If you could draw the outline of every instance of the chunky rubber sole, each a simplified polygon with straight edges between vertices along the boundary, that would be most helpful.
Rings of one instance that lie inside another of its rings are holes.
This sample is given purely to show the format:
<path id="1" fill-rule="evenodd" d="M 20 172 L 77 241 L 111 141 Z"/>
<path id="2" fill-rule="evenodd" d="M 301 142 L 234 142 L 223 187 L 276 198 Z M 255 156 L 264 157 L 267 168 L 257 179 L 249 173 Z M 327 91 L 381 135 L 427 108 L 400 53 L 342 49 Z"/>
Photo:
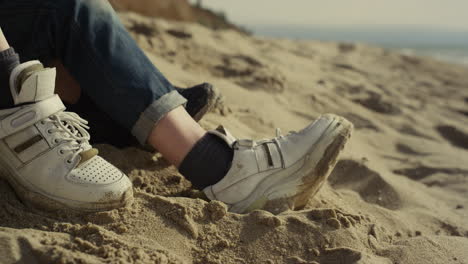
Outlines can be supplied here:
<path id="1" fill-rule="evenodd" d="M 291 166 L 284 171 L 278 172 L 264 179 L 257 187 L 255 192 L 241 202 L 230 206 L 230 212 L 245 213 L 258 209 L 262 209 L 277 214 L 287 210 L 296 210 L 301 209 L 306 205 L 310 198 L 314 196 L 323 185 L 336 164 L 338 157 L 351 135 L 354 126 L 344 118 L 331 114 L 321 115 L 320 119 L 325 119 L 329 124 L 320 137 L 312 146 L 305 156 Z"/>
<path id="2" fill-rule="evenodd" d="M 27 206 L 48 211 L 52 211 L 69 210 L 79 212 L 91 212 L 104 211 L 119 208 L 130 205 L 133 201 L 133 189 L 129 188 L 126 192 L 122 194 L 118 200 L 102 202 L 83 202 L 56 197 L 51 196 L 37 191 L 32 191 L 32 187 L 28 187 L 26 183 L 22 183 L 16 178 L 15 174 L 4 161 L 0 160 L 0 178 L 5 180 L 10 184 L 21 201 Z"/>

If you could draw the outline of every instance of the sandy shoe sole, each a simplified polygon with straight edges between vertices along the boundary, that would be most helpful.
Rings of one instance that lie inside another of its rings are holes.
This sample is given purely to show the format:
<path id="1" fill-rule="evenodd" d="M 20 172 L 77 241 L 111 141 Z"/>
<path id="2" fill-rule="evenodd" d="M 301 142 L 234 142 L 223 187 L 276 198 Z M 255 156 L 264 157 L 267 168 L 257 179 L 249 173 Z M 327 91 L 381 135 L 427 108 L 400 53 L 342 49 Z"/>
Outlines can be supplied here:
<path id="1" fill-rule="evenodd" d="M 92 202 L 94 203 L 76 201 L 47 195 L 37 191 L 32 191 L 33 187 L 28 185 L 28 183 L 23 183 L 16 179 L 15 175 L 9 167 L 8 165 L 4 164 L 4 161 L 0 160 L 0 179 L 4 179 L 11 185 L 22 202 L 26 205 L 35 208 L 37 208 L 48 211 L 54 211 L 69 210 L 79 212 L 93 212 L 109 210 L 124 207 L 133 203 L 133 189 L 131 188 L 121 195 L 120 199 L 106 202 Z"/>
<path id="2" fill-rule="evenodd" d="M 329 124 L 315 144 L 310 149 L 304 157 L 285 170 L 276 173 L 266 178 L 257 186 L 256 191 L 251 194 L 248 198 L 232 206 L 229 211 L 240 213 L 246 213 L 258 209 L 262 209 L 277 214 L 290 209 L 300 209 L 304 207 L 308 201 L 323 185 L 336 164 L 338 156 L 343 149 L 351 134 L 353 126 L 350 122 L 343 118 L 335 115 L 328 114 L 320 117 L 320 119 L 325 119 Z"/>
<path id="3" fill-rule="evenodd" d="M 210 85 L 210 89 L 206 89 L 207 93 L 207 98 L 206 103 L 193 117 L 194 120 L 198 122 L 209 112 L 213 109 L 216 102 L 217 96 L 218 98 L 217 92 L 214 87 Z"/>

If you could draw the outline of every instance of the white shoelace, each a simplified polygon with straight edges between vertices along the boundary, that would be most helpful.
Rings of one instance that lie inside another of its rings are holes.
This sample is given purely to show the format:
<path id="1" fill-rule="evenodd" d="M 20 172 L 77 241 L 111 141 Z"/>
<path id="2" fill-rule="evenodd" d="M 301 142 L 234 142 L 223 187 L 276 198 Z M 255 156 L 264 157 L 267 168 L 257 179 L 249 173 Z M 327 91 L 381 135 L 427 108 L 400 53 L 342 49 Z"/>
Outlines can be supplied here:
<path id="1" fill-rule="evenodd" d="M 47 123 L 52 123 L 54 126 L 54 128 L 50 128 L 47 132 L 51 134 L 60 133 L 60 136 L 59 136 L 53 140 L 59 144 L 64 144 L 60 151 L 62 155 L 68 152 L 72 153 L 71 157 L 68 158 L 67 162 L 72 163 L 82 151 L 84 151 L 85 144 L 87 144 L 90 139 L 90 135 L 87 130 L 89 127 L 87 126 L 88 122 L 80 117 L 76 113 L 70 112 L 61 112 L 51 116 L 47 119 L 42 122 Z"/>

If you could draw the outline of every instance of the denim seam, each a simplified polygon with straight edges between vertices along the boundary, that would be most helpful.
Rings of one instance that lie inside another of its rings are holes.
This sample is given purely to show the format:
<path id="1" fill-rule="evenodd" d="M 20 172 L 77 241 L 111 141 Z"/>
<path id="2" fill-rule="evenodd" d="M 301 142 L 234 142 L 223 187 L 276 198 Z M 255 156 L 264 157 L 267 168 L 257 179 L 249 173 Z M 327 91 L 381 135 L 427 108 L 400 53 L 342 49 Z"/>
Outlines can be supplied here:
<path id="1" fill-rule="evenodd" d="M 187 100 L 176 91 L 171 91 L 161 97 L 155 101 L 142 113 L 132 129 L 132 133 L 142 145 L 146 145 L 149 136 L 154 127 L 159 123 L 159 121 L 171 111 L 180 106 L 186 104 Z"/>

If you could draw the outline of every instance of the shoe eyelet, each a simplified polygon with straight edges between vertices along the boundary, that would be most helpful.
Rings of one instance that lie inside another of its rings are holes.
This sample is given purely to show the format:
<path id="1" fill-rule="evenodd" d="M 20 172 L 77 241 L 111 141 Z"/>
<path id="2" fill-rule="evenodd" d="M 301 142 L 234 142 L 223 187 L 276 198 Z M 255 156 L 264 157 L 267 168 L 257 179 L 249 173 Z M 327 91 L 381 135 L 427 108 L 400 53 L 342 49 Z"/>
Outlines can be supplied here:
<path id="1" fill-rule="evenodd" d="M 71 164 L 73 162 L 70 160 L 65 161 L 69 164 Z"/>
<path id="2" fill-rule="evenodd" d="M 60 148 L 59 153 L 63 155 L 65 152 L 61 149 Z"/>
<path id="3" fill-rule="evenodd" d="M 57 144 L 60 142 L 58 139 L 54 139 L 54 143 Z"/>
<path id="4" fill-rule="evenodd" d="M 48 134 L 52 134 L 51 130 L 49 128 L 47 131 Z"/>
<path id="5" fill-rule="evenodd" d="M 40 123 L 41 125 L 45 125 L 45 121 L 41 121 Z"/>

